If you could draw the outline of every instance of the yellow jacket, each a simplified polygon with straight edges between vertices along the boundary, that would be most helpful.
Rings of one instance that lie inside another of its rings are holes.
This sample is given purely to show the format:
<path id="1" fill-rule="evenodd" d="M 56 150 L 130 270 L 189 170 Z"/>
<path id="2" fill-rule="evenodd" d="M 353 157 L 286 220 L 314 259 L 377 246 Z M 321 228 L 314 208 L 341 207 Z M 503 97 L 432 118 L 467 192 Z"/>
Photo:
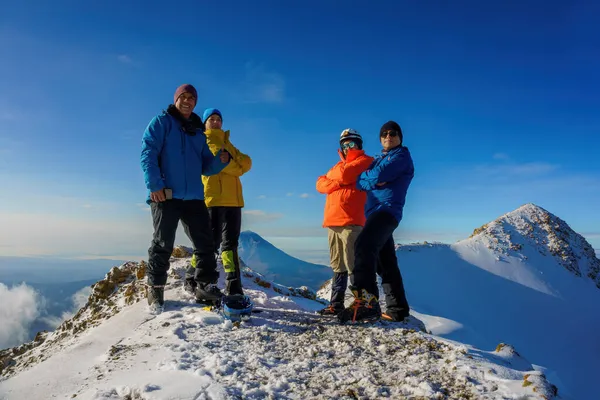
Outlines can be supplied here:
<path id="1" fill-rule="evenodd" d="M 252 161 L 250 157 L 240 152 L 229 140 L 230 132 L 217 129 L 210 129 L 205 131 L 208 146 L 214 155 L 223 147 L 231 156 L 229 164 L 219 174 L 208 176 L 202 176 L 202 181 L 204 185 L 205 199 L 207 207 L 227 206 L 232 207 L 243 207 L 244 205 L 241 182 L 239 177 L 250 170 L 252 165 Z"/>

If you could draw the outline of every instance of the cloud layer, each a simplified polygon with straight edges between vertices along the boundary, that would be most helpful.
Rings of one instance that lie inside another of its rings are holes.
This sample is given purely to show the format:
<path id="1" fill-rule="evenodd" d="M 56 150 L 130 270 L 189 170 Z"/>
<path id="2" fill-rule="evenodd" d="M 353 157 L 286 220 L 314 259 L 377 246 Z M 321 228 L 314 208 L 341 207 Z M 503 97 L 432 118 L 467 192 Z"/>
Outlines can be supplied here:
<path id="1" fill-rule="evenodd" d="M 66 320 L 71 318 L 86 304 L 91 293 L 91 287 L 87 286 L 72 295 L 71 300 L 73 305 L 71 310 L 63 312 L 60 316 L 47 316 L 42 318 L 42 320 L 54 329 L 55 329 Z"/>
<path id="2" fill-rule="evenodd" d="M 28 338 L 28 330 L 32 323 L 39 317 L 43 307 L 43 300 L 33 288 L 23 284 L 18 286 L 8 287 L 0 282 L 0 322 L 0 348 L 7 348 L 15 346 L 25 342 Z"/>

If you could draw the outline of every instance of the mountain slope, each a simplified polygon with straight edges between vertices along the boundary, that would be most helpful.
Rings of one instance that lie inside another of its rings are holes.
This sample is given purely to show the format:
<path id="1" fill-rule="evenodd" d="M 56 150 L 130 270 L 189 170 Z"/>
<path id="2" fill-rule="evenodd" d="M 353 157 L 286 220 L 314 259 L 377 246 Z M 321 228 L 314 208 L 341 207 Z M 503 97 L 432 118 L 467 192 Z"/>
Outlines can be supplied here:
<path id="1" fill-rule="evenodd" d="M 277 248 L 257 234 L 250 231 L 245 231 L 240 234 L 239 251 L 239 255 L 250 268 L 266 277 L 267 279 L 275 281 L 281 284 L 294 287 L 305 286 L 316 289 L 322 285 L 325 281 L 331 277 L 332 273 L 329 267 L 303 261 L 289 255 Z"/>
<path id="2" fill-rule="evenodd" d="M 509 346 L 498 346 L 497 350 L 488 352 L 443 340 L 422 332 L 418 321 L 413 318 L 406 324 L 380 323 L 369 327 L 341 326 L 314 313 L 322 304 L 310 299 L 315 294 L 305 290 L 292 290 L 268 281 L 248 268 L 243 271 L 244 288 L 262 312 L 254 315 L 251 323 L 238 325 L 198 306 L 180 289 L 184 268 L 189 258 L 174 260 L 166 293 L 166 311 L 155 318 L 147 314 L 141 291 L 145 268 L 144 264 L 128 263 L 111 271 L 107 278 L 96 285 L 88 303 L 73 319 L 66 322 L 54 333 L 43 335 L 27 350 L 14 349 L 0 353 L 3 379 L 0 383 L 0 398 L 150 399 L 309 398 L 375 398 L 379 397 L 424 399 L 437 398 L 457 399 L 554 398 L 556 390 L 534 366 Z"/>
<path id="3" fill-rule="evenodd" d="M 554 259 L 557 263 L 578 277 L 590 280 L 600 289 L 600 261 L 596 256 L 593 247 L 580 235 L 571 229 L 566 222 L 542 208 L 533 204 L 529 203 L 475 230 L 469 242 L 483 244 L 500 258 L 506 256 L 518 257 L 526 261 L 531 255 L 526 253 L 532 250 L 537 254 Z M 553 266 L 548 265 L 547 270 L 552 271 Z"/>
<path id="4" fill-rule="evenodd" d="M 594 398 L 596 390 L 595 384 L 600 366 L 600 343 L 597 338 L 600 330 L 600 317 L 598 310 L 600 295 L 593 272 L 598 262 L 594 254 L 589 254 L 585 240 L 567 228 L 565 223 L 538 207 L 527 205 L 492 222 L 470 238 L 451 245 L 437 244 L 399 246 L 397 253 L 411 307 L 415 310 L 454 321 L 454 327 L 449 330 L 450 324 L 431 328 L 434 334 L 485 348 L 501 341 L 510 343 L 519 349 L 522 354 L 548 368 L 547 373 L 552 382 L 558 385 L 561 393 L 566 393 L 577 399 Z M 552 252 L 552 247 L 564 250 Z"/>

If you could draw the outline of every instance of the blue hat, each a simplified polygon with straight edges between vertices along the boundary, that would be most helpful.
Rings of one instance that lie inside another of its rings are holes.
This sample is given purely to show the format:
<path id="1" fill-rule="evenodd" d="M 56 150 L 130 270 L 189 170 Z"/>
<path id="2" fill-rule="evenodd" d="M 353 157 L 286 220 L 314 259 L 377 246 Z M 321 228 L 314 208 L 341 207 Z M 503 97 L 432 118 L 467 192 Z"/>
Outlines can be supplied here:
<path id="1" fill-rule="evenodd" d="M 221 112 L 218 109 L 214 108 L 209 108 L 204 111 L 202 119 L 205 123 L 207 121 L 209 117 L 216 114 L 217 115 L 221 118 L 221 122 L 223 119 Z"/>

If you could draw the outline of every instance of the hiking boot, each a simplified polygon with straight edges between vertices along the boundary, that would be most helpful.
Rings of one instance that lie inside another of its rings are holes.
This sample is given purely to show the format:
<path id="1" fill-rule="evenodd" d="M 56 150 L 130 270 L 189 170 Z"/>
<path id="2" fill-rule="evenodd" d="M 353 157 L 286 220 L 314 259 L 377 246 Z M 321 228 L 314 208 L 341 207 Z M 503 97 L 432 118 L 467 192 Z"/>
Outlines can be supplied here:
<path id="1" fill-rule="evenodd" d="M 226 286 L 225 291 L 226 295 L 234 296 L 235 295 L 241 295 L 243 296 L 244 294 L 240 279 L 237 278 L 235 279 L 226 280 Z"/>
<path id="2" fill-rule="evenodd" d="M 318 311 L 319 314 L 325 316 L 336 316 L 344 310 L 344 307 L 341 305 L 336 305 L 330 304 L 330 305 Z"/>
<path id="3" fill-rule="evenodd" d="M 186 278 L 184 284 L 183 288 L 186 293 L 193 295 L 195 295 L 196 291 L 197 284 L 193 278 Z"/>
<path id="4" fill-rule="evenodd" d="M 352 290 L 355 298 L 352 304 L 337 315 L 338 319 L 341 323 L 349 322 L 356 323 L 377 322 L 381 317 L 381 309 L 377 297 L 369 293 L 364 289 L 361 290 L 356 289 Z"/>
<path id="5" fill-rule="evenodd" d="M 385 313 L 382 313 L 382 319 L 389 321 L 396 322 L 401 322 L 410 315 L 408 309 L 400 308 L 402 309 L 387 309 Z"/>
<path id="6" fill-rule="evenodd" d="M 160 314 L 164 309 L 164 286 L 160 286 L 148 285 L 147 288 L 147 294 L 148 306 L 151 314 Z"/>
<path id="7" fill-rule="evenodd" d="M 208 304 L 217 306 L 220 304 L 223 294 L 216 284 L 211 283 L 207 284 L 198 284 L 195 291 L 196 301 L 198 303 Z"/>

